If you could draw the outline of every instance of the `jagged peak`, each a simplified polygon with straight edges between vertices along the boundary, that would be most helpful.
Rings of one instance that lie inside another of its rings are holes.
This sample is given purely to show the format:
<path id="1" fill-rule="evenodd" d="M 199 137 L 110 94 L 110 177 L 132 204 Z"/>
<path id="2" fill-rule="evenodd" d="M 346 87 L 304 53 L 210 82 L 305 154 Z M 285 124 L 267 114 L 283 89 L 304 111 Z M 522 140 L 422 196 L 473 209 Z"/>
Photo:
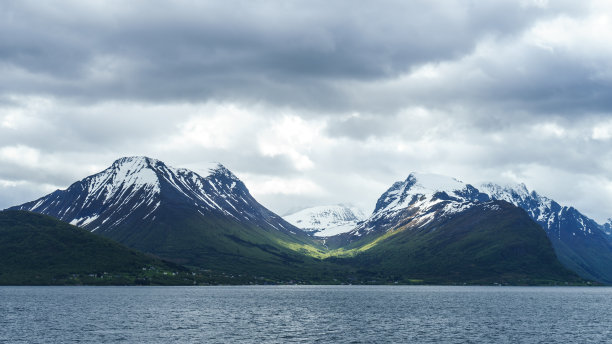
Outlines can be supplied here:
<path id="1" fill-rule="evenodd" d="M 481 185 L 482 191 L 497 199 L 503 199 L 512 203 L 515 201 L 532 199 L 548 206 L 554 201 L 539 194 L 534 190 L 529 190 L 524 183 L 508 184 L 501 185 L 493 183 L 485 183 Z"/>
<path id="2" fill-rule="evenodd" d="M 232 172 L 219 162 L 212 162 L 205 165 L 203 169 L 207 173 L 202 175 L 186 168 L 175 168 L 166 164 L 160 160 L 144 156 L 127 156 L 115 160 L 111 166 L 99 173 L 87 178 L 90 190 L 101 188 L 110 181 L 116 188 L 127 185 L 148 186 L 153 188 L 155 192 L 159 192 L 159 188 L 160 178 L 167 179 L 166 175 L 171 174 L 186 176 L 192 175 L 201 178 L 207 178 L 222 177 L 233 182 L 238 182 L 240 181 Z"/>
<path id="3" fill-rule="evenodd" d="M 120 158 L 114 161 L 112 165 L 106 169 L 83 180 L 91 192 L 95 192 L 98 190 L 104 189 L 108 191 L 120 189 L 129 185 L 145 186 L 153 188 L 157 192 L 159 189 L 159 180 L 156 171 L 156 167 L 161 166 L 165 166 L 161 161 L 143 156 L 129 156 Z"/>
<path id="4" fill-rule="evenodd" d="M 225 171 L 225 170 L 229 171 L 224 165 L 219 162 L 209 162 L 207 167 L 206 169 L 211 172 L 221 171 Z"/>
<path id="5" fill-rule="evenodd" d="M 239 181 L 239 178 L 235 175 L 227 168 L 222 164 L 218 162 L 212 162 L 207 166 L 207 170 L 209 174 L 209 176 L 223 176 L 230 179 L 235 181 Z"/>
<path id="6" fill-rule="evenodd" d="M 516 191 L 520 191 L 520 192 L 529 194 L 530 192 L 528 188 L 525 183 L 519 183 L 509 184 L 505 187 L 510 188 Z"/>
<path id="7" fill-rule="evenodd" d="M 530 191 L 524 183 L 507 183 L 502 185 L 490 182 L 481 184 L 481 188 L 485 191 L 489 193 L 493 196 L 499 196 L 503 194 L 513 195 L 517 196 L 522 199 L 525 199 L 531 197 L 537 199 L 541 197 L 534 191 Z"/>
<path id="8" fill-rule="evenodd" d="M 513 191 L 517 192 L 519 191 L 526 194 L 529 194 L 529 190 L 525 184 L 523 183 L 509 183 L 499 184 L 491 182 L 481 183 L 482 188 L 501 190 L 502 191 Z"/>
<path id="9" fill-rule="evenodd" d="M 471 186 L 455 178 L 437 174 L 429 173 L 411 172 L 403 182 L 396 182 L 379 198 L 376 204 L 374 213 L 384 210 L 407 208 L 417 198 L 423 196 L 431 198 L 440 193 L 445 193 L 449 196 L 453 195 L 462 197 L 463 194 L 472 192 Z"/>
<path id="10" fill-rule="evenodd" d="M 132 171 L 137 171 L 148 168 L 155 169 L 160 167 L 165 168 L 184 174 L 195 173 L 194 171 L 186 168 L 174 168 L 165 164 L 163 161 L 145 156 L 127 156 L 115 160 L 109 169 L 113 170 L 127 168 Z M 239 180 L 232 172 L 219 162 L 209 162 L 201 169 L 207 172 L 202 176 L 222 175 L 234 180 Z"/>

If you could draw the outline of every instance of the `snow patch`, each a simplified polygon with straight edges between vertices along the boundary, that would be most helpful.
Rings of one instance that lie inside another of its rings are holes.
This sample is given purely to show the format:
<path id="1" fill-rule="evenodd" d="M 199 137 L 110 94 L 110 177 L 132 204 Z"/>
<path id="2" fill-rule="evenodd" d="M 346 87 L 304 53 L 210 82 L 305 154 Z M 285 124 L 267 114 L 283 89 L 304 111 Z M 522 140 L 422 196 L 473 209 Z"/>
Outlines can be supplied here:
<path id="1" fill-rule="evenodd" d="M 337 205 L 328 205 L 324 206 L 317 206 L 304 209 L 284 217 L 286 221 L 303 230 L 311 232 L 318 237 L 324 237 L 331 236 L 347 232 L 351 230 L 361 221 L 365 219 L 365 214 L 359 209 L 353 206 Z"/>

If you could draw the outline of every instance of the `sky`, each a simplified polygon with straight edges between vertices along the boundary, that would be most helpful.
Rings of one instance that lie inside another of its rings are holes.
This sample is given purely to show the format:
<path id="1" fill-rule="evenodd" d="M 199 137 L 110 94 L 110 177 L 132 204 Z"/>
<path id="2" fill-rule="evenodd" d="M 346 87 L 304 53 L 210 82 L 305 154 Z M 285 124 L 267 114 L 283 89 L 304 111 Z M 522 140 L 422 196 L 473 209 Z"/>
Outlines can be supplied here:
<path id="1" fill-rule="evenodd" d="M 396 181 L 405 179 L 412 171 L 444 174 L 475 185 L 485 182 L 525 183 L 528 188 L 577 209 L 601 223 L 612 216 L 612 5 L 606 0 L 390 1 L 80 1 L 0 1 L 0 209 L 30 201 L 106 168 L 118 157 L 144 155 L 199 172 L 212 161 L 220 162 L 241 178 L 258 201 L 281 215 L 309 206 L 347 202 L 371 212 L 378 197 Z"/>

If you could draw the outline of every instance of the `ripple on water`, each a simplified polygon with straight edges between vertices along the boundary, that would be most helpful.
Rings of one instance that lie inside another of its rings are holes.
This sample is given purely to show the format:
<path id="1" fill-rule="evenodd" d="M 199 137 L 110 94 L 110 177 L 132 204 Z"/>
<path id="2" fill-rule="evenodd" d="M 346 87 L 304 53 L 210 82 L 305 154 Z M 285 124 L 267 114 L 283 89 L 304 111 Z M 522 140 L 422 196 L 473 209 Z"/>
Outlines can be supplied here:
<path id="1" fill-rule="evenodd" d="M 612 331 L 608 321 L 612 318 L 612 288 L 546 287 L 468 287 L 404 286 L 247 286 L 241 287 L 0 287 L 0 342 L 13 343 L 119 342 L 158 343 L 178 342 L 235 343 L 357 343 L 380 342 L 456 343 L 465 342 L 512 343 L 523 342 L 556 343 L 600 343 L 612 340 Z"/>

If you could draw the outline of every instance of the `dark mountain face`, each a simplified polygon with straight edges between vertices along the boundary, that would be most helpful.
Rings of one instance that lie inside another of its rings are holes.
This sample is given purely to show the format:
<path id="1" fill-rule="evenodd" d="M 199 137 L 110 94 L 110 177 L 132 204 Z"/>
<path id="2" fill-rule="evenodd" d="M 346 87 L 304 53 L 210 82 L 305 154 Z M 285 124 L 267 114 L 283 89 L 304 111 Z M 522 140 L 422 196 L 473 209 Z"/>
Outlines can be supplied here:
<path id="1" fill-rule="evenodd" d="M 561 265 L 545 233 L 523 210 L 503 201 L 489 201 L 475 204 L 464 210 L 442 217 L 437 217 L 426 223 L 406 224 L 377 237 L 378 241 L 369 249 L 351 259 L 365 271 L 370 271 L 373 277 L 383 277 L 394 276 L 398 279 L 422 281 L 429 283 L 447 283 L 447 281 L 488 284 L 495 283 L 506 284 L 517 284 L 578 283 L 582 280 L 575 274 Z"/>
<path id="2" fill-rule="evenodd" d="M 593 220 L 582 214 L 573 207 L 562 206 L 555 201 L 539 195 L 535 191 L 530 193 L 524 185 L 508 186 L 504 187 L 490 183 L 482 185 L 481 189 L 488 193 L 494 199 L 505 200 L 526 210 L 532 218 L 542 226 L 551 238 L 559 237 L 567 234 L 574 236 L 579 235 L 587 237 L 598 237 L 602 234 L 603 226 L 599 225 Z"/>
<path id="3" fill-rule="evenodd" d="M 303 257 L 287 247 L 291 245 L 314 244 L 308 235 L 259 204 L 250 194 L 247 188 L 238 178 L 222 165 L 216 164 L 211 167 L 207 176 L 203 177 L 189 170 L 172 168 L 157 160 L 144 157 L 130 157 L 117 160 L 107 169 L 75 183 L 65 190 L 58 190 L 40 199 L 12 208 L 46 214 L 118 241 L 129 246 L 179 263 L 207 267 L 225 266 L 245 270 L 256 262 L 266 265 L 298 263 Z"/>
<path id="4" fill-rule="evenodd" d="M 153 258 L 112 241 L 48 216 L 22 211 L 1 211 L 0 216 L 0 284 L 78 284 L 82 283 L 93 284 L 124 284 L 148 283 L 176 283 L 181 281 L 173 281 L 166 276 L 184 275 L 190 276 L 184 268 Z"/>
<path id="5" fill-rule="evenodd" d="M 480 188 L 494 199 L 504 200 L 524 209 L 545 231 L 562 263 L 583 277 L 607 283 L 612 283 L 612 246 L 605 232 L 605 226 L 600 225 L 572 207 L 562 206 L 555 201 L 539 195 L 535 191 L 530 193 L 524 185 L 508 186 L 504 187 L 492 184 L 485 184 Z"/>

